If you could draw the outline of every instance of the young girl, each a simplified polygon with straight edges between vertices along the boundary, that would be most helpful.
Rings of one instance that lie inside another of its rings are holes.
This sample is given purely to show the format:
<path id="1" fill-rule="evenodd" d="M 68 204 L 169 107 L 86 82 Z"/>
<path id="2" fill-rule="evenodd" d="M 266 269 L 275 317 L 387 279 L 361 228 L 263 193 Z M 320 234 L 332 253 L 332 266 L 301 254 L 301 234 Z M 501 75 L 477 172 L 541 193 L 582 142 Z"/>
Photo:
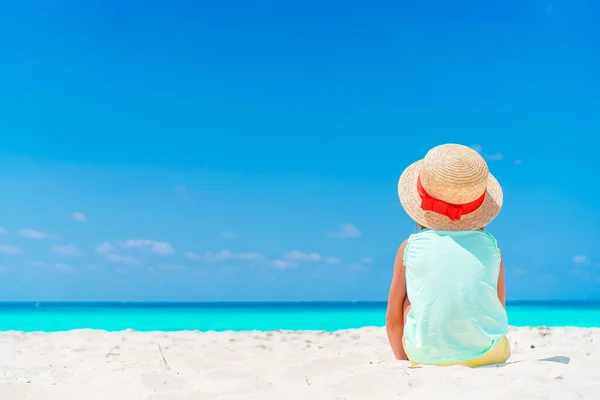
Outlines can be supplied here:
<path id="1" fill-rule="evenodd" d="M 474 150 L 463 145 L 447 144 L 432 148 L 423 159 L 409 166 L 400 177 L 398 188 L 401 203 L 408 215 L 417 223 L 418 232 L 410 236 L 400 247 L 396 257 L 393 276 L 389 292 L 386 326 L 389 341 L 396 359 L 410 360 L 412 364 L 481 366 L 506 362 L 510 355 L 510 347 L 507 339 L 508 323 L 505 308 L 505 290 L 503 264 L 500 249 L 494 237 L 482 229 L 500 212 L 503 198 L 500 184 L 489 172 L 484 159 Z"/>

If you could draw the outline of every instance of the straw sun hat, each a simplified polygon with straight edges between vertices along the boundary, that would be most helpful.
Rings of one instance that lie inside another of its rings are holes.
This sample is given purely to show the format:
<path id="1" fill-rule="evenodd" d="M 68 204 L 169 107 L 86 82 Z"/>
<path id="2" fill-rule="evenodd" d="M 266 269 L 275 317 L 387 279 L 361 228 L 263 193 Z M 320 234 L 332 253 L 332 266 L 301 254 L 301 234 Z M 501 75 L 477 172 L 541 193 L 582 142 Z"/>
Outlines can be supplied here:
<path id="1" fill-rule="evenodd" d="M 456 144 L 444 144 L 431 149 L 424 158 L 410 165 L 401 175 L 398 185 L 399 198 L 404 209 L 415 222 L 427 228 L 441 230 L 473 230 L 482 228 L 494 219 L 499 212 L 503 201 L 503 193 L 498 181 L 489 173 L 487 164 L 480 154 L 469 147 Z"/>

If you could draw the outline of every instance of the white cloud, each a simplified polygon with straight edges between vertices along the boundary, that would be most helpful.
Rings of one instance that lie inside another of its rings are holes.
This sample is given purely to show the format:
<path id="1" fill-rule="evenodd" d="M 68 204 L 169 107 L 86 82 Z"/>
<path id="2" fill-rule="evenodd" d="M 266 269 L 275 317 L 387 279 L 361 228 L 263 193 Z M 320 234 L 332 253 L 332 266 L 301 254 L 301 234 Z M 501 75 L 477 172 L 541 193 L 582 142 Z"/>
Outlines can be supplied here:
<path id="1" fill-rule="evenodd" d="M 77 270 L 69 265 L 62 263 L 58 263 L 54 265 L 60 272 L 67 273 L 73 273 Z"/>
<path id="2" fill-rule="evenodd" d="M 25 253 L 25 251 L 18 247 L 10 245 L 6 245 L 2 244 L 1 246 L 0 244 L 0 254 L 11 255 L 13 255 Z"/>
<path id="3" fill-rule="evenodd" d="M 293 265 L 293 263 L 288 261 L 282 260 L 274 260 L 272 263 L 273 266 L 278 269 L 285 269 Z"/>
<path id="4" fill-rule="evenodd" d="M 4 236 L 8 234 L 7 230 L 0 226 L 0 236 Z"/>
<path id="5" fill-rule="evenodd" d="M 363 265 L 357 262 L 352 262 L 354 263 L 349 264 L 350 269 L 355 270 L 363 270 L 366 268 Z"/>
<path id="6" fill-rule="evenodd" d="M 503 154 L 499 152 L 491 154 L 484 154 L 483 152 L 483 148 L 482 146 L 477 144 L 470 147 L 479 153 L 485 158 L 488 160 L 493 161 L 499 161 L 503 159 Z"/>
<path id="7" fill-rule="evenodd" d="M 220 236 L 224 238 L 229 239 L 237 238 L 238 235 L 236 233 L 225 231 L 220 234 Z"/>
<path id="8" fill-rule="evenodd" d="M 178 195 L 181 199 L 189 199 L 189 190 L 186 186 L 182 185 L 177 185 L 176 187 L 175 185 L 175 190 Z"/>
<path id="9" fill-rule="evenodd" d="M 79 212 L 74 212 L 70 215 L 72 219 L 78 222 L 86 222 L 87 220 L 87 218 L 83 213 Z"/>
<path id="10" fill-rule="evenodd" d="M 24 228 L 20 230 L 19 230 L 18 234 L 22 237 L 32 239 L 41 239 L 48 238 L 51 236 L 47 234 L 30 228 Z"/>
<path id="11" fill-rule="evenodd" d="M 484 157 L 489 160 L 494 161 L 499 161 L 503 159 L 503 154 L 499 152 L 492 154 L 485 154 Z"/>
<path id="12" fill-rule="evenodd" d="M 326 264 L 337 264 L 341 262 L 341 260 L 335 257 L 325 257 L 320 254 L 316 253 L 307 253 L 301 252 L 297 250 L 293 250 L 285 254 L 281 259 L 277 259 L 271 262 L 271 265 L 278 269 L 283 269 L 291 267 L 296 267 L 302 263 L 319 263 L 323 262 Z"/>
<path id="13" fill-rule="evenodd" d="M 482 146 L 480 145 L 474 145 L 470 147 L 472 148 L 472 149 L 481 154 L 482 150 Z"/>
<path id="14" fill-rule="evenodd" d="M 191 260 L 208 263 L 213 263 L 233 261 L 256 261 L 270 265 L 278 269 L 285 269 L 291 267 L 295 267 L 302 263 L 317 263 L 324 262 L 328 264 L 336 264 L 342 261 L 334 257 L 324 257 L 320 254 L 316 253 L 306 253 L 296 250 L 291 251 L 285 254 L 281 258 L 273 260 L 268 260 L 262 253 L 252 252 L 233 252 L 227 249 L 216 252 L 212 252 L 208 251 L 203 253 L 185 252 L 184 257 Z"/>
<path id="15" fill-rule="evenodd" d="M 185 252 L 184 255 L 184 257 L 195 261 L 202 261 L 203 259 L 203 257 L 202 256 L 192 252 Z"/>
<path id="16" fill-rule="evenodd" d="M 109 242 L 105 242 L 96 249 L 102 255 L 109 261 L 117 263 L 130 264 L 139 264 L 140 262 L 136 257 L 125 256 L 118 254 L 118 249 Z"/>
<path id="17" fill-rule="evenodd" d="M 111 243 L 107 242 L 105 242 L 97 248 L 97 251 L 102 254 L 108 253 L 110 252 L 114 252 L 117 250 Z"/>
<path id="18" fill-rule="evenodd" d="M 295 250 L 294 250 L 284 255 L 284 259 L 300 262 L 319 262 L 324 258 L 320 254 L 314 253 L 305 253 Z"/>
<path id="19" fill-rule="evenodd" d="M 167 264 L 163 265 L 160 265 L 159 268 L 160 269 L 164 271 L 168 271 L 172 272 L 183 271 L 190 269 L 190 268 L 184 265 L 176 264 Z"/>
<path id="20" fill-rule="evenodd" d="M 65 245 L 56 245 L 51 247 L 51 251 L 57 254 L 69 256 L 78 256 L 82 255 L 81 251 L 73 244 L 69 244 Z"/>
<path id="21" fill-rule="evenodd" d="M 232 252 L 228 250 L 223 250 L 214 253 L 212 252 L 205 252 L 201 254 L 197 254 L 192 252 L 185 252 L 184 257 L 192 260 L 206 262 L 210 263 L 213 262 L 219 262 L 237 260 L 244 260 L 248 261 L 255 260 L 260 260 L 264 259 L 264 255 L 260 253 L 254 253 L 242 252 L 238 253 Z"/>
<path id="22" fill-rule="evenodd" d="M 356 226 L 352 224 L 347 223 L 341 226 L 339 231 L 331 233 L 329 236 L 332 238 L 353 238 L 360 237 L 361 233 Z"/>
<path id="23" fill-rule="evenodd" d="M 573 262 L 577 264 L 582 264 L 587 262 L 588 260 L 586 256 L 584 255 L 577 255 L 579 256 L 574 256 L 572 259 Z"/>
<path id="24" fill-rule="evenodd" d="M 374 262 L 374 260 L 370 257 L 365 257 L 360 260 L 360 261 L 365 264 L 369 264 Z"/>
<path id="25" fill-rule="evenodd" d="M 130 264 L 138 264 L 141 262 L 137 258 L 129 256 L 123 256 L 118 254 L 112 253 L 106 253 L 108 254 L 103 254 L 105 258 L 109 261 L 117 263 Z"/>
<path id="26" fill-rule="evenodd" d="M 137 239 L 135 240 L 126 240 L 128 241 L 118 243 L 119 246 L 126 249 L 139 248 L 150 248 L 151 252 L 156 254 L 165 256 L 175 253 L 175 249 L 168 243 L 144 239 Z"/>
<path id="27" fill-rule="evenodd" d="M 29 263 L 30 266 L 35 267 L 42 267 L 46 265 L 44 262 L 40 261 L 33 261 Z"/>

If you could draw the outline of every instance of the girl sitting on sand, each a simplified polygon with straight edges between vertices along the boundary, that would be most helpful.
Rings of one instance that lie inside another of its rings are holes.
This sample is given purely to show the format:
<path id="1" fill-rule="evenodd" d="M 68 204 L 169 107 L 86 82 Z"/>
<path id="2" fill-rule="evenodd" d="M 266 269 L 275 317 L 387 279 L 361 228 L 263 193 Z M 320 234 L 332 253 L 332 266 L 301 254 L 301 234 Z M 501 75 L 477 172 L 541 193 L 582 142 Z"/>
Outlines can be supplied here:
<path id="1" fill-rule="evenodd" d="M 469 147 L 453 144 L 446 144 L 431 149 L 423 159 L 412 164 L 401 175 L 398 186 L 400 200 L 405 211 L 417 224 L 417 233 L 411 235 L 400 247 L 397 253 L 389 294 L 386 325 L 389 342 L 397 359 L 410 360 L 412 364 L 481 366 L 506 362 L 510 355 L 510 347 L 507 339 L 508 323 L 505 308 L 505 290 L 503 264 L 500 249 L 494 237 L 482 229 L 499 213 L 503 198 L 500 184 L 489 172 L 485 161 L 478 153 Z"/>

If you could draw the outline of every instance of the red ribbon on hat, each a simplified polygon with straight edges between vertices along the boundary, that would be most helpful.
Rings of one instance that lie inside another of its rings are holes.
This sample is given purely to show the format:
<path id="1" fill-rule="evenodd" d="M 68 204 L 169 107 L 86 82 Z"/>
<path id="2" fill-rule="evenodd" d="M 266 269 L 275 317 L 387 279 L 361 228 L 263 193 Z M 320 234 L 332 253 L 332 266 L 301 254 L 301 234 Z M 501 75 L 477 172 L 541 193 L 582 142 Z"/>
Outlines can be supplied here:
<path id="1" fill-rule="evenodd" d="M 418 193 L 422 200 L 421 204 L 421 208 L 426 211 L 432 211 L 438 214 L 444 215 L 453 221 L 459 220 L 462 216 L 473 212 L 481 206 L 485 200 L 486 192 L 485 192 L 477 199 L 471 202 L 463 204 L 451 204 L 438 199 L 436 199 L 430 196 L 423 187 L 419 177 L 417 180 L 417 185 Z"/>

